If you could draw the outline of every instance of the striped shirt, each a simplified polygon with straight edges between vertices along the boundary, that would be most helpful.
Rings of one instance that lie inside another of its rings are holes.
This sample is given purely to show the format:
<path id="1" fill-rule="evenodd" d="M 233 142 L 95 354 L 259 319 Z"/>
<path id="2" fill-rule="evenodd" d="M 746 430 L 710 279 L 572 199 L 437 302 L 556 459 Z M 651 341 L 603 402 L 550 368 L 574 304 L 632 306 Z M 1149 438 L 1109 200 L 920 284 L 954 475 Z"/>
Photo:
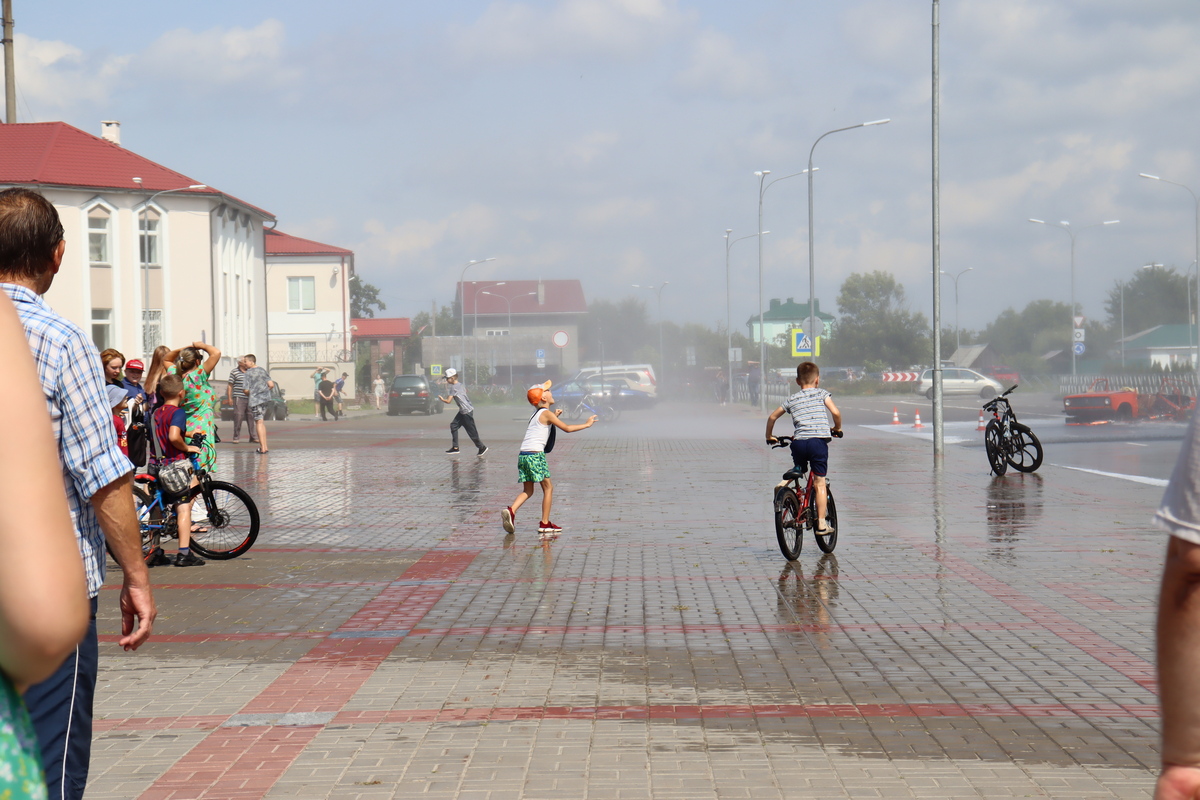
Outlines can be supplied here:
<path id="1" fill-rule="evenodd" d="M 824 401 L 831 393 L 819 387 L 802 389 L 789 397 L 784 403 L 784 407 L 791 415 L 795 430 L 793 436 L 798 439 L 820 438 L 825 439 L 832 438 Z"/>
<path id="2" fill-rule="evenodd" d="M 244 387 L 245 373 L 240 367 L 235 367 L 229 374 L 227 381 L 228 386 L 232 389 L 232 395 L 235 399 L 245 397 Z"/>
<path id="3" fill-rule="evenodd" d="M 89 596 L 96 597 L 104 580 L 105 570 L 105 539 L 90 501 L 97 492 L 130 472 L 132 466 L 119 449 L 105 390 L 97 349 L 83 330 L 49 308 L 44 299 L 24 286 L 0 282 L 1 287 L 13 302 L 23 326 L 37 367 L 58 448 L 69 507 L 85 570 Z"/>

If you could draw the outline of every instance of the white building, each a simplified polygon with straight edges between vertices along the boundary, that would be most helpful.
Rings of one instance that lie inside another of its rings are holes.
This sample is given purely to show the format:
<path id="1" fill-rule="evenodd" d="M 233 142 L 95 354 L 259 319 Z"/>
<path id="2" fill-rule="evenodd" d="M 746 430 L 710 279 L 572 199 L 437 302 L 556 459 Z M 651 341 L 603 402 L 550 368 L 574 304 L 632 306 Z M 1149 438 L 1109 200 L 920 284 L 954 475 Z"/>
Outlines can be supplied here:
<path id="1" fill-rule="evenodd" d="M 62 122 L 0 125 L 0 188 L 19 186 L 38 190 L 59 210 L 67 246 L 62 266 L 46 298 L 51 307 L 91 333 L 97 348 L 114 347 L 128 358 L 147 358 L 159 343 L 176 348 L 201 339 L 221 349 L 224 357 L 215 377 L 224 378 L 238 354 L 267 350 L 267 317 L 263 231 L 272 214 L 120 147 L 117 123 L 105 123 L 105 138 L 93 136 Z"/>

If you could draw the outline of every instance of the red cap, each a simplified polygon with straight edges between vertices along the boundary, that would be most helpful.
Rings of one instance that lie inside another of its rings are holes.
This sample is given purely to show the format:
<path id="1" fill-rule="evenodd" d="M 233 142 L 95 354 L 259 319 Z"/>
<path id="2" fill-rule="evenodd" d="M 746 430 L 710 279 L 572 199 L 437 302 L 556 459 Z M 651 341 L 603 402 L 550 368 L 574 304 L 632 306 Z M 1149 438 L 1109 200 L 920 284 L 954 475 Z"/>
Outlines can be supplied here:
<path id="1" fill-rule="evenodd" d="M 144 363 L 140 360 L 136 359 L 132 359 L 125 363 L 125 370 L 132 370 L 145 371 Z"/>

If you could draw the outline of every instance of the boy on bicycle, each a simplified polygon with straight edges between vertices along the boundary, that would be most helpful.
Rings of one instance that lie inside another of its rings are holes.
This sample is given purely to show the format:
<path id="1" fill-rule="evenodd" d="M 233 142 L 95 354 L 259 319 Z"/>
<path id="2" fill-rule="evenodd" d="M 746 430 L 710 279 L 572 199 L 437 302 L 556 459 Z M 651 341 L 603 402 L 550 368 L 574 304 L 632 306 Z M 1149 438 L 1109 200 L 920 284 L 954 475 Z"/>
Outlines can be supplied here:
<path id="1" fill-rule="evenodd" d="M 774 445 L 777 441 L 773 434 L 774 423 L 786 413 L 791 413 L 794 429 L 791 449 L 794 465 L 803 472 L 810 466 L 813 472 L 818 524 L 825 525 L 826 513 L 826 494 L 825 477 L 828 467 L 828 443 L 832 435 L 840 435 L 841 415 L 829 392 L 819 387 L 820 380 L 819 369 L 815 363 L 806 360 L 797 367 L 797 383 L 801 389 L 786 399 L 783 406 L 776 408 L 768 417 L 766 428 L 766 442 Z M 831 432 L 826 411 L 832 416 L 834 425 Z M 817 533 L 824 535 L 829 531 L 819 526 Z"/>
<path id="2" fill-rule="evenodd" d="M 180 406 L 183 393 L 183 381 L 177 374 L 167 374 L 160 379 L 156 390 L 165 403 L 153 413 L 153 428 L 161 454 L 160 467 L 186 459 L 192 454 L 200 454 L 201 448 L 186 443 L 184 436 L 187 426 L 187 414 Z M 192 504 L 190 500 L 181 500 L 174 505 L 178 533 L 179 549 L 174 560 L 167 562 L 179 567 L 202 566 L 207 562 L 190 552 L 190 539 L 192 531 Z M 189 489 L 198 486 L 198 481 L 193 473 Z"/>

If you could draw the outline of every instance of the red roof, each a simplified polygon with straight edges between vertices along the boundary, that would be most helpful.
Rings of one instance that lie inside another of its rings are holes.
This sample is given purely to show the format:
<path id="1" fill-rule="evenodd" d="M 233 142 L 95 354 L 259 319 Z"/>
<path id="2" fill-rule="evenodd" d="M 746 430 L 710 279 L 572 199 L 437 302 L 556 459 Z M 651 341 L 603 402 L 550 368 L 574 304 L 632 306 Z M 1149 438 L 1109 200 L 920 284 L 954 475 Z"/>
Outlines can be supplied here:
<path id="1" fill-rule="evenodd" d="M 581 284 L 577 279 L 566 280 L 472 281 L 461 283 L 464 313 L 468 315 L 476 313 L 484 315 L 507 315 L 511 304 L 511 314 L 541 314 L 586 313 L 587 307 Z M 537 295 L 540 284 L 542 288 L 544 302 L 539 305 Z"/>
<path id="2" fill-rule="evenodd" d="M 266 229 L 265 246 L 267 255 L 322 255 L 353 256 L 353 251 L 331 245 L 325 244 L 284 233 L 275 229 Z"/>
<path id="3" fill-rule="evenodd" d="M 62 122 L 20 123 L 0 125 L 0 184 L 37 185 L 110 189 L 150 193 L 195 185 L 202 182 L 158 164 L 118 145 Z M 204 189 L 188 190 L 173 193 L 223 197 L 272 219 L 273 214 L 209 187 Z M 143 179 L 140 186 L 132 180 L 135 176 Z"/>
<path id="4" fill-rule="evenodd" d="M 358 330 L 352 330 L 352 339 L 390 339 L 407 337 L 411 335 L 411 326 L 409 318 L 353 318 L 350 323 Z"/>

